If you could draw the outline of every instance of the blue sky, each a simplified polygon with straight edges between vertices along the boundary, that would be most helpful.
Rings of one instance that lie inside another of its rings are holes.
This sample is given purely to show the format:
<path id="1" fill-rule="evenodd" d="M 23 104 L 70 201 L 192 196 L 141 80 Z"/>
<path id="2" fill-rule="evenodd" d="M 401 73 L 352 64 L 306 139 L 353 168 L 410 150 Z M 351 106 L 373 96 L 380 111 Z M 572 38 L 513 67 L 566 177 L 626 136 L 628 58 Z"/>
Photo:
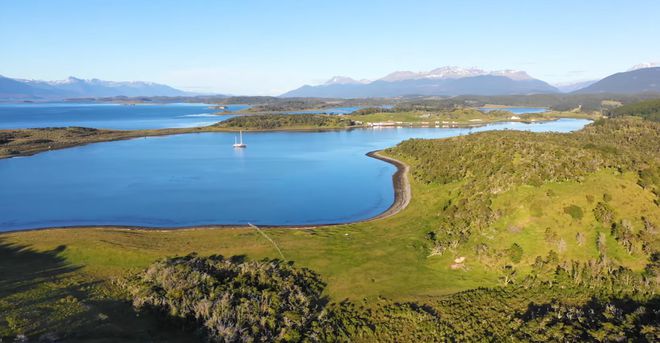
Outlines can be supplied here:
<path id="1" fill-rule="evenodd" d="M 492 69 L 521 69 L 536 77 L 552 83 L 600 78 L 639 63 L 660 60 L 660 1 L 412 1 L 237 1 L 41 0 L 2 0 L 0 4 L 0 75 L 17 78 L 62 79 L 71 76 L 112 80 L 142 80 L 166 83 L 186 90 L 238 94 L 275 95 L 304 84 L 320 83 L 336 74 L 373 80 L 396 70 L 427 70 L 446 65 Z"/>

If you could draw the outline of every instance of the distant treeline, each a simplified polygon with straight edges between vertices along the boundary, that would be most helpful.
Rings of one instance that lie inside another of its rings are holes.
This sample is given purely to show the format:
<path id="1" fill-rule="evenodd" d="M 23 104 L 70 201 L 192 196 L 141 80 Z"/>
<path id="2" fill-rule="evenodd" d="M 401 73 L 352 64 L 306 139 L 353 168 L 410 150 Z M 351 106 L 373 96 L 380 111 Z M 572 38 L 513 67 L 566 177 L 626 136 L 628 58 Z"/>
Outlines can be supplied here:
<path id="1" fill-rule="evenodd" d="M 270 115 L 257 115 L 237 116 L 216 124 L 216 126 L 225 128 L 258 129 L 265 130 L 283 128 L 344 128 L 354 125 L 354 121 L 340 116 L 303 114 L 293 115 L 282 115 L 272 114 Z"/>
<path id="2" fill-rule="evenodd" d="M 381 112 L 426 111 L 445 111 L 450 109 L 466 107 L 481 107 L 488 104 L 507 106 L 544 107 L 559 111 L 567 111 L 577 109 L 587 112 L 598 111 L 608 111 L 612 109 L 612 105 L 604 105 L 604 102 L 611 102 L 629 104 L 660 97 L 659 93 L 645 93 L 632 95 L 610 94 L 546 94 L 524 95 L 490 96 L 422 97 L 372 98 L 341 99 L 321 98 L 283 98 L 268 96 L 229 96 L 219 95 L 197 96 L 159 97 L 127 97 L 121 96 L 115 97 L 70 99 L 66 101 L 141 103 L 173 103 L 177 102 L 190 103 L 231 104 L 243 104 L 252 105 L 251 112 L 281 112 L 356 106 L 369 107 L 371 112 L 377 109 Z M 392 109 L 381 108 L 382 105 L 393 105 Z"/>
<path id="3" fill-rule="evenodd" d="M 281 112 L 311 110 L 320 110 L 338 107 L 371 106 L 378 106 L 395 104 L 395 100 L 391 99 L 383 99 L 379 98 L 371 99 L 336 99 L 314 98 L 268 98 L 267 101 L 261 101 L 267 99 L 259 99 L 253 98 L 240 97 L 236 98 L 229 98 L 224 101 L 227 103 L 241 103 L 250 104 L 250 101 L 255 102 L 251 108 L 252 112 Z"/>
<path id="4" fill-rule="evenodd" d="M 648 99 L 654 99 L 660 96 L 657 92 L 648 94 L 628 95 L 606 94 L 547 94 L 525 95 L 493 96 L 460 96 L 449 98 L 413 98 L 401 99 L 394 108 L 398 111 L 410 111 L 415 110 L 432 111 L 436 110 L 441 111 L 451 109 L 457 107 L 481 107 L 487 104 L 507 106 L 544 107 L 559 111 L 570 111 L 578 108 L 586 112 L 599 111 L 603 110 L 603 102 L 613 101 L 628 104 L 634 103 Z"/>
<path id="5" fill-rule="evenodd" d="M 656 121 L 656 122 L 660 121 L 660 99 L 651 100 L 643 101 L 622 106 L 611 110 L 605 113 L 612 117 L 629 116 L 638 116 L 649 120 Z"/>

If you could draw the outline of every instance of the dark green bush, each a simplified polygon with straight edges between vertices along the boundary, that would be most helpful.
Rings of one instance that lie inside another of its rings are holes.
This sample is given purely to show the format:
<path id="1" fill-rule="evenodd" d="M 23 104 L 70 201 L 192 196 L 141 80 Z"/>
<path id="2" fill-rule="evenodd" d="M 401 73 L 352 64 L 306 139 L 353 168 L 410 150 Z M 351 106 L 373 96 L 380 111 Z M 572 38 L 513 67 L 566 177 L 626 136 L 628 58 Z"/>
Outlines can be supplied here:
<path id="1" fill-rule="evenodd" d="M 209 340 L 227 342 L 245 342 L 268 341 L 297 342 L 310 337 L 325 337 L 339 339 L 350 333 L 359 329 L 346 326 L 361 324 L 360 318 L 344 323 L 341 318 L 352 316 L 338 310 L 351 309 L 339 306 L 327 307 L 327 300 L 322 294 L 325 285 L 316 273 L 304 268 L 295 268 L 293 264 L 276 260 L 244 261 L 240 258 L 226 259 L 220 256 L 201 257 L 192 254 L 187 256 L 171 258 L 157 261 L 130 282 L 129 290 L 133 297 L 133 303 L 136 309 L 154 311 L 168 318 L 174 318 L 202 328 Z"/>

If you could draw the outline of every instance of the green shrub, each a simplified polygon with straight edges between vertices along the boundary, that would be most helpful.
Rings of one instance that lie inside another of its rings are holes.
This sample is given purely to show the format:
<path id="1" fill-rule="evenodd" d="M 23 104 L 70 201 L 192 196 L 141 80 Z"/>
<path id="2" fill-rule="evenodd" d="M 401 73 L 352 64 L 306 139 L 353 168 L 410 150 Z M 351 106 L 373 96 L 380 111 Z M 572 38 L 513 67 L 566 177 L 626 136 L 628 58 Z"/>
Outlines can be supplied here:
<path id="1" fill-rule="evenodd" d="M 510 257 L 512 262 L 517 263 L 521 261 L 523 253 L 523 250 L 521 246 L 516 243 L 515 243 L 508 249 L 509 257 Z"/>
<path id="2" fill-rule="evenodd" d="M 564 213 L 568 214 L 575 220 L 581 220 L 583 217 L 583 211 L 581 207 L 575 205 L 571 205 L 569 206 L 564 208 Z"/>

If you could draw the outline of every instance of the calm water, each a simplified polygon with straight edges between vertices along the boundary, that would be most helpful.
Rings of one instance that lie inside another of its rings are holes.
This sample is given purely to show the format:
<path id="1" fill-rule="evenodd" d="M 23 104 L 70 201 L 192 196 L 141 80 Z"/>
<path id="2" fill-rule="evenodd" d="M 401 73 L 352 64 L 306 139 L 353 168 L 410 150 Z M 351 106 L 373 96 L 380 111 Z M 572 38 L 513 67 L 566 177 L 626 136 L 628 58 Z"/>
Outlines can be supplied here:
<path id="1" fill-rule="evenodd" d="M 393 165 L 364 156 L 366 152 L 392 146 L 405 139 L 447 137 L 470 133 L 467 129 L 405 128 L 388 128 L 330 132 L 278 132 L 245 134 L 247 149 L 233 150 L 234 135 L 229 133 L 202 133 L 101 143 L 38 154 L 34 156 L 0 160 L 0 231 L 55 226 L 106 224 L 164 227 L 209 224 L 271 224 L 276 225 L 338 223 L 370 218 L 384 212 L 393 202 L 392 174 L 396 171 Z M 470 130 L 511 129 L 566 132 L 578 129 L 587 124 L 586 120 L 564 119 L 542 124 L 502 123 Z"/>
<path id="2" fill-rule="evenodd" d="M 201 126 L 209 125 L 232 117 L 232 115 L 213 115 L 221 110 L 211 109 L 209 104 L 183 104 L 141 105 L 129 106 L 117 104 L 50 103 L 41 104 L 0 104 L 0 129 L 75 126 L 115 129 L 148 129 Z M 227 105 L 229 111 L 236 111 L 247 108 L 247 105 Z"/>
<path id="3" fill-rule="evenodd" d="M 505 110 L 515 114 L 541 113 L 545 112 L 549 109 L 546 108 L 532 107 L 506 107 L 502 108 L 480 108 L 478 109 L 486 113 L 495 110 Z"/>

